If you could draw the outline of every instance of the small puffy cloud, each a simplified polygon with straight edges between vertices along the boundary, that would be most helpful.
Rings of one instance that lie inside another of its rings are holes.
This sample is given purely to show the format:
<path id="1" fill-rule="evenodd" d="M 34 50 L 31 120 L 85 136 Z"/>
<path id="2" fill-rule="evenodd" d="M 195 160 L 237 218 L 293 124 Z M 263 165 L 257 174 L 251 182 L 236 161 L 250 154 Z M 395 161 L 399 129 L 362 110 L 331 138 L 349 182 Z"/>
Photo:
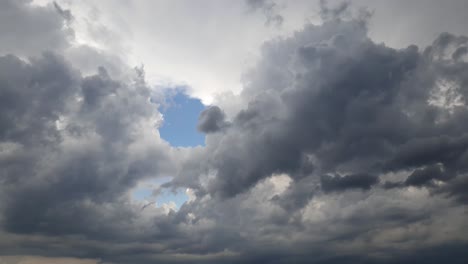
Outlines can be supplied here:
<path id="1" fill-rule="evenodd" d="M 211 133 L 216 132 L 220 130 L 227 125 L 225 118 L 226 118 L 224 113 L 219 107 L 215 106 L 212 106 L 206 109 L 200 114 L 198 122 L 198 130 L 205 133 Z"/>

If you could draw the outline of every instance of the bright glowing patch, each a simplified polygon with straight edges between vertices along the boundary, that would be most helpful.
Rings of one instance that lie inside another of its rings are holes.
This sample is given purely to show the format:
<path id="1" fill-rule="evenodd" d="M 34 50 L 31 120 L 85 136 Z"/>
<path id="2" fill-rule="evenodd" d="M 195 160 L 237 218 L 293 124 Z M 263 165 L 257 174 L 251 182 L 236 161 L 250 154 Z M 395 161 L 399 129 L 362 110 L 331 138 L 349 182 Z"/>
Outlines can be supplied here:
<path id="1" fill-rule="evenodd" d="M 446 80 L 438 80 L 436 84 L 436 89 L 432 93 L 429 99 L 428 103 L 430 104 L 449 111 L 451 114 L 456 107 L 465 107 L 464 103 L 462 99 L 462 95 L 459 92 L 459 88 L 457 84 L 453 82 Z"/>
<path id="2" fill-rule="evenodd" d="M 156 179 L 139 183 L 133 190 L 131 194 L 133 199 L 137 201 L 143 202 L 147 206 L 154 205 L 158 207 L 168 207 L 172 208 L 176 210 L 180 208 L 189 198 L 184 190 L 180 189 L 174 191 L 160 187 L 165 183 L 170 181 L 173 177 L 164 177 L 162 178 Z"/>

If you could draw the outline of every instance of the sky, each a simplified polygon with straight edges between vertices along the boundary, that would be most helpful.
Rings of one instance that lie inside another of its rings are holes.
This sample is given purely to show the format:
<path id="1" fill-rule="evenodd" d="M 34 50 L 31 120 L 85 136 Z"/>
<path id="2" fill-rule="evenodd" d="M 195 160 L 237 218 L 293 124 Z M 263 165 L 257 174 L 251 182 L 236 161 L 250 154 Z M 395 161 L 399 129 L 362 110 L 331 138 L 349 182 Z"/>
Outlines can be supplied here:
<path id="1" fill-rule="evenodd" d="M 138 1 L 0 0 L 0 264 L 34 264 L 261 263 L 275 264 L 418 263 L 468 263 L 468 124 L 468 3 L 464 0 L 371 1 L 303 0 L 175 1 L 143 0 Z"/>
<path id="2" fill-rule="evenodd" d="M 161 138 L 163 139 L 175 147 L 192 147 L 202 145 L 204 145 L 204 135 L 197 130 L 198 115 L 204 110 L 204 106 L 200 100 L 201 99 L 192 98 L 185 94 L 184 91 L 176 91 L 176 95 L 166 95 L 167 104 L 161 110 L 164 119 L 159 131 Z"/>

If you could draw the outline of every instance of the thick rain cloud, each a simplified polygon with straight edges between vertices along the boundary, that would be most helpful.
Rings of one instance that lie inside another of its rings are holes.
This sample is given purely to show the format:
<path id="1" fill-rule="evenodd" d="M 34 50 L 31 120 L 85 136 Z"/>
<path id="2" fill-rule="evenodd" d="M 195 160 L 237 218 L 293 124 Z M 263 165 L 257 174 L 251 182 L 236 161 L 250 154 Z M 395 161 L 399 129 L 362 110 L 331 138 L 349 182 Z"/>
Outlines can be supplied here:
<path id="1" fill-rule="evenodd" d="M 198 122 L 198 130 L 205 133 L 211 133 L 216 132 L 220 130 L 224 127 L 228 125 L 225 120 L 225 114 L 220 108 L 216 106 L 212 106 L 203 111 L 200 115 Z"/>
<path id="2" fill-rule="evenodd" d="M 176 165 L 169 145 L 158 138 L 157 125 L 161 118 L 156 105 L 150 102 L 151 91 L 138 72 L 133 73 L 133 77 L 126 82 L 112 79 L 104 68 L 96 66 L 96 74 L 84 76 L 53 48 L 43 54 L 24 59 L 12 54 L 0 56 L 0 138 L 1 224 L 3 232 L 27 236 L 36 234 L 48 237 L 83 236 L 91 240 L 106 240 L 127 241 L 152 234 L 170 232 L 168 228 L 151 228 L 157 224 L 141 216 L 141 205 L 131 205 L 128 191 L 141 179 L 159 177 L 174 173 Z M 1 10 L 10 14 L 21 11 L 27 13 L 19 16 L 34 20 L 49 19 L 60 21 L 54 9 L 59 6 L 33 7 L 27 2 L 16 1 L 4 4 L 7 8 Z M 162 226 L 168 217 L 162 208 L 145 214 L 161 215 Z M 64 34 L 54 23 L 44 25 L 58 31 L 54 36 Z M 2 249 L 3 254 L 14 254 Z M 40 35 L 50 41 L 50 37 Z M 51 255 L 61 254 L 53 251 Z M 137 229 L 133 223 L 139 223 Z M 68 41 L 62 36 L 61 41 Z M 153 230 L 148 233 L 145 228 Z M 76 252 L 72 256 L 81 255 Z"/>
<path id="3" fill-rule="evenodd" d="M 74 70 L 60 57 L 50 53 L 26 62 L 10 54 L 0 58 L 2 92 L 0 96 L 2 103 L 1 123 L 2 169 L 2 196 L 6 202 L 3 206 L 2 222 L 5 230 L 17 233 L 86 234 L 93 237 L 104 235 L 109 229 L 118 228 L 101 222 L 100 218 L 114 218 L 114 223 L 134 217 L 131 208 L 125 209 L 123 198 L 127 192 L 139 179 L 173 171 L 168 145 L 154 140 L 146 142 L 152 135 L 156 137 L 155 122 L 158 117 L 155 106 L 149 103 L 149 91 L 140 80 L 136 79 L 134 84 L 128 85 L 113 81 L 102 67 L 95 76 L 83 77 Z M 77 218 L 81 218 L 80 222 L 70 225 Z M 117 212 L 115 206 L 123 206 Z"/>
<path id="4" fill-rule="evenodd" d="M 372 186 L 378 182 L 376 177 L 372 175 L 364 174 L 349 174 L 351 175 L 339 176 L 332 176 L 326 175 L 321 177 L 321 184 L 322 188 L 325 192 L 342 191 L 346 189 L 354 189 L 352 188 L 358 189 L 369 190 Z"/>
<path id="5" fill-rule="evenodd" d="M 28 1 L 6 1 L 1 10 L 26 24 L 36 20 L 38 29 L 25 25 L 35 33 L 26 37 L 32 46 L 11 45 L 16 33 L 0 28 L 0 72 L 0 263 L 101 263 L 113 264 L 184 263 L 465 263 L 468 227 L 466 207 L 468 182 L 468 76 L 467 37 L 442 32 L 428 47 L 410 46 L 400 50 L 368 38 L 369 12 L 360 11 L 355 14 L 348 3 L 334 8 L 321 1 L 322 24 L 308 24 L 290 36 L 272 39 L 264 44 L 257 65 L 245 71 L 243 91 L 231 101 L 205 107 L 199 118 L 197 129 L 206 134 L 206 146 L 174 147 L 159 137 L 158 129 L 163 119 L 158 109 L 163 93 L 146 80 L 143 67 L 132 68 L 90 46 L 81 46 L 74 41 L 73 28 L 74 12 L 55 2 L 40 6 Z M 152 192 L 161 195 L 163 190 L 185 193 L 189 199 L 178 208 L 148 200 L 136 200 L 132 194 L 140 183 L 172 178 Z M 273 11 L 278 7 L 274 1 L 247 1 L 252 7 Z M 78 57 L 63 50 L 72 47 L 77 50 L 88 50 Z M 75 65 L 87 62 L 86 71 Z"/>
<path id="6" fill-rule="evenodd" d="M 290 39 L 270 42 L 264 46 L 264 56 L 252 74 L 253 78 L 242 94 L 248 103 L 233 119 L 231 125 L 222 136 L 215 136 L 207 147 L 206 170 L 215 172 L 215 176 L 206 188 L 208 192 L 226 197 L 235 196 L 275 173 L 285 173 L 296 179 L 324 174 L 381 175 L 390 172 L 416 170 L 406 182 L 411 185 L 420 185 L 426 176 L 444 181 L 463 176 L 466 172 L 466 127 L 463 122 L 468 113 L 465 104 L 466 82 L 465 77 L 467 70 L 465 61 L 453 58 L 466 43 L 465 38 L 444 33 L 434 41 L 433 45 L 421 51 L 415 46 L 397 50 L 373 42 L 367 38 L 365 21 L 332 19 L 320 26 L 310 25 Z M 440 166 L 445 175 L 422 176 L 422 170 L 428 172 L 432 166 Z M 378 177 L 363 177 L 363 190 L 378 181 Z M 334 178 L 333 182 L 352 182 L 354 176 L 342 176 Z"/>

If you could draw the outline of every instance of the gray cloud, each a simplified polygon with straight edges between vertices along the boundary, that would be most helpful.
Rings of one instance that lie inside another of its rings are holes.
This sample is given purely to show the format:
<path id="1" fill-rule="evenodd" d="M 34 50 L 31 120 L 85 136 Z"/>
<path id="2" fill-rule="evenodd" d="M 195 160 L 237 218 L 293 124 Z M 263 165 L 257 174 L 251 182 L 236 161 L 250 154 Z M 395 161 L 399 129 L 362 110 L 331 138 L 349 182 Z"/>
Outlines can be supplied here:
<path id="1" fill-rule="evenodd" d="M 441 163 L 448 170 L 455 174 L 464 172 L 463 156 L 467 148 L 464 143 L 466 127 L 461 123 L 467 112 L 465 106 L 442 105 L 432 102 L 445 84 L 454 86 L 454 95 L 443 100 L 463 99 L 465 62 L 441 58 L 448 46 L 463 44 L 463 38 L 444 34 L 421 54 L 415 45 L 398 51 L 375 43 L 367 38 L 365 22 L 358 20 L 344 22 L 334 19 L 321 26 L 310 25 L 290 39 L 268 43 L 264 48 L 264 57 L 260 62 L 255 77 L 241 95 L 249 102 L 246 108 L 238 113 L 222 137 L 217 136 L 207 147 L 206 163 L 217 175 L 207 190 L 223 196 L 233 196 L 247 189 L 258 181 L 275 173 L 286 173 L 297 179 L 323 173 L 342 171 L 348 174 L 382 174 L 389 170 L 395 171 L 420 168 Z"/>
<path id="2" fill-rule="evenodd" d="M 222 129 L 229 124 L 225 121 L 225 115 L 223 111 L 217 106 L 211 106 L 203 111 L 200 115 L 199 118 L 197 127 L 199 131 L 206 133 L 211 133 L 216 132 Z"/>
<path id="3" fill-rule="evenodd" d="M 51 51 L 24 59 L 23 50 L 6 49 L 15 54 L 0 56 L 0 255 L 28 255 L 98 259 L 104 263 L 417 263 L 428 261 L 420 256 L 430 256 L 431 262 L 465 263 L 468 226 L 465 213 L 468 167 L 467 120 L 468 70 L 465 53 L 467 38 L 443 33 L 427 48 L 392 49 L 368 39 L 366 16 L 346 18 L 347 5 L 331 9 L 322 4 L 325 22 L 321 25 L 308 24 L 290 37 L 271 40 L 263 45 L 261 60 L 246 75 L 245 88 L 237 99 L 243 105 L 238 113 L 227 117 L 221 105 L 208 107 L 199 118 L 198 129 L 208 134 L 205 147 L 173 148 L 159 138 L 156 129 L 161 117 L 155 104 L 151 102 L 152 91 L 144 78 L 143 67 L 127 73 L 128 78 L 115 78 L 112 67 L 125 71 L 119 61 L 100 55 L 106 67 L 96 66 L 93 74 L 82 74 L 60 54 L 61 46 L 50 46 Z M 174 180 L 160 188 L 188 188 L 189 200 L 176 211 L 155 205 L 153 201 L 133 201 L 131 191 L 140 181 L 175 175 Z M 63 27 L 65 10 L 58 6 L 37 7 L 25 2 L 7 2 L 11 12 L 25 12 L 41 21 L 43 13 L 56 15 L 43 31 L 57 33 L 29 38 L 52 40 L 57 36 L 67 45 L 68 29 Z M 78 47 L 79 55 L 93 56 L 100 53 L 90 47 Z M 46 49 L 40 45 L 32 53 Z"/>
<path id="4" fill-rule="evenodd" d="M 268 25 L 280 26 L 283 22 L 284 18 L 278 12 L 278 5 L 272 0 L 246 0 L 246 3 L 249 8 L 253 11 L 257 11 L 258 10 L 262 12 L 266 19 L 265 24 Z"/>
<path id="5" fill-rule="evenodd" d="M 208 134 L 206 150 L 199 152 L 193 161 L 187 161 L 188 168 L 172 184 L 176 186 L 195 181 L 193 175 L 198 175 L 199 185 L 189 185 L 202 197 L 211 197 L 223 204 L 238 203 L 275 174 L 285 173 L 293 179 L 283 193 L 274 195 L 269 200 L 279 212 L 261 224 L 279 225 L 293 233 L 302 228 L 307 229 L 300 210 L 305 210 L 327 196 L 344 196 L 349 189 L 349 196 L 358 195 L 354 189 L 369 191 L 358 194 L 370 200 L 393 196 L 411 186 L 421 187 L 420 193 L 427 189 L 434 200 L 455 197 L 457 202 L 464 199 L 460 194 L 463 184 L 455 184 L 456 179 L 466 179 L 465 158 L 467 151 L 464 141 L 467 127 L 462 123 L 467 113 L 464 99 L 466 63 L 458 57 L 460 45 L 464 45 L 464 38 L 445 33 L 436 39 L 432 45 L 421 51 L 415 45 L 401 50 L 374 43 L 367 36 L 366 16 L 348 21 L 341 18 L 340 11 L 320 26 L 309 25 L 290 38 L 272 41 L 264 45 L 262 59 L 250 73 L 247 85 L 241 95 L 246 106 L 234 116 L 231 125 L 220 133 Z M 337 221 L 346 227 L 336 237 L 344 241 L 353 240 L 374 225 L 403 226 L 418 225 L 419 221 L 433 217 L 433 208 L 415 216 L 407 209 L 378 202 L 388 211 L 371 212 L 370 207 L 357 209 L 353 215 Z M 384 181 L 393 173 L 406 175 L 402 181 L 394 183 L 389 190 L 374 188 Z M 367 260 L 354 252 L 350 256 L 349 263 L 357 260 L 373 262 L 377 260 Z M 328 261 L 349 261 L 342 255 Z M 351 226 L 359 222 L 365 226 L 361 229 Z M 190 177 L 184 174 L 197 171 Z M 434 181 L 442 181 L 442 186 Z"/>
<path id="6" fill-rule="evenodd" d="M 71 21 L 73 19 L 73 15 L 72 15 L 70 10 L 66 9 L 63 9 L 57 2 L 53 2 L 54 7 L 61 16 L 67 21 Z"/>
<path id="7" fill-rule="evenodd" d="M 342 191 L 348 189 L 358 189 L 369 190 L 372 186 L 378 182 L 378 178 L 376 176 L 365 174 L 352 174 L 348 175 L 341 176 L 335 175 L 336 176 L 325 175 L 321 177 L 321 184 L 322 188 L 325 192 Z"/>
<path id="8" fill-rule="evenodd" d="M 13 53 L 21 56 L 38 55 L 45 50 L 52 49 L 58 51 L 65 49 L 69 44 L 68 40 L 74 37 L 74 31 L 66 25 L 66 20 L 63 16 L 67 10 L 63 10 L 62 14 L 56 10 L 57 5 L 50 4 L 44 7 L 31 5 L 28 0 L 5 0 L 0 3 L 0 42 L 2 43 L 0 47 L 0 54 Z"/>
<path id="9" fill-rule="evenodd" d="M 171 173 L 173 166 L 167 145 L 157 141 L 145 142 L 144 133 L 150 133 L 154 128 L 153 118 L 157 117 L 156 107 L 149 102 L 149 91 L 146 86 L 124 84 L 112 80 L 102 67 L 97 75 L 83 78 L 58 56 L 48 53 L 27 63 L 11 55 L 0 58 L 2 100 L 1 128 L 2 160 L 5 164 L 2 174 L 2 190 L 4 198 L 2 223 L 6 231 L 17 233 L 75 234 L 84 234 L 93 237 L 122 235 L 127 233 L 117 230 L 138 212 L 124 204 L 125 193 L 140 179 Z M 105 224 L 111 217 L 116 226 Z M 70 225 L 77 218 L 81 218 L 80 222 Z"/>
<path id="10" fill-rule="evenodd" d="M 443 180 L 445 175 L 444 176 L 443 168 L 440 166 L 435 165 L 422 169 L 418 169 L 416 170 L 406 179 L 405 184 L 411 186 L 419 186 L 427 183 L 433 179 L 439 179 Z"/>

